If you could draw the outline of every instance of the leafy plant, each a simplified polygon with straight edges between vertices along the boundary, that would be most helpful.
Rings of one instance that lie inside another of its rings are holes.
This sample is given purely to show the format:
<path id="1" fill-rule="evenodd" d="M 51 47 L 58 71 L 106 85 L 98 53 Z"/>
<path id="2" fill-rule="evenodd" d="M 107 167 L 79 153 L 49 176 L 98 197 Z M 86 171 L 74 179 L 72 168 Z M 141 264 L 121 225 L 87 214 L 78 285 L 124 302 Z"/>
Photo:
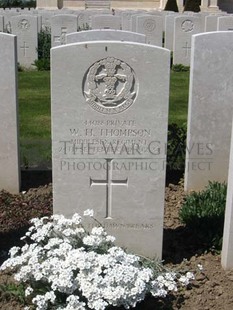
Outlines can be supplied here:
<path id="1" fill-rule="evenodd" d="M 176 64 L 172 66 L 172 70 L 176 72 L 189 72 L 190 68 L 191 67 L 180 64 Z"/>
<path id="2" fill-rule="evenodd" d="M 5 283 L 7 284 L 1 284 L 0 287 L 0 291 L 1 299 L 3 299 L 8 300 L 13 298 L 18 300 L 22 303 L 26 302 L 25 301 L 25 289 L 23 284 L 9 283 Z"/>
<path id="3" fill-rule="evenodd" d="M 186 197 L 185 201 L 180 211 L 179 216 L 182 222 L 186 224 L 200 240 L 202 240 L 210 246 L 216 248 L 217 250 L 221 248 L 223 230 L 225 209 L 226 199 L 227 185 L 225 183 L 213 182 L 209 182 L 208 186 L 203 191 L 199 192 L 194 192 L 190 194 Z"/>
<path id="4" fill-rule="evenodd" d="M 186 11 L 199 12 L 200 10 L 201 0 L 186 0 L 185 2 L 184 11 Z"/>
<path id="5" fill-rule="evenodd" d="M 164 11 L 170 11 L 179 12 L 176 0 L 167 0 L 167 2 L 165 6 Z"/>
<path id="6" fill-rule="evenodd" d="M 38 50 L 37 48 L 38 56 L 38 60 L 35 61 L 35 64 L 38 70 L 38 71 L 49 70 L 50 70 L 50 59 L 51 39 L 51 31 L 49 27 L 44 27 L 46 28 L 42 29 L 38 35 Z"/>
<path id="7" fill-rule="evenodd" d="M 25 283 L 25 297 L 35 305 L 37 310 L 56 309 L 95 309 L 104 310 L 110 306 L 123 307 L 127 309 L 134 307 L 149 294 L 158 298 L 167 296 L 178 289 L 187 286 L 194 278 L 194 274 L 189 271 L 180 272 L 168 271 L 159 261 L 152 261 L 135 255 L 126 253 L 123 249 L 114 245 L 114 237 L 108 235 L 100 224 L 93 216 L 93 211 L 88 209 L 82 215 L 89 218 L 85 224 L 82 217 L 78 214 L 74 214 L 72 218 L 67 219 L 62 215 L 54 215 L 50 217 L 36 218 L 31 220 L 32 225 L 21 240 L 27 241 L 23 247 L 13 247 L 10 251 L 10 258 L 4 262 L 0 269 L 4 271 L 7 267 L 13 270 L 15 280 Z M 93 228 L 89 232 L 88 225 Z M 94 222 L 90 222 L 91 218 Z"/>
<path id="8" fill-rule="evenodd" d="M 186 139 L 186 126 L 177 126 L 179 125 L 173 123 L 168 126 L 168 134 L 167 155 L 167 166 L 168 170 L 179 170 L 184 171 L 185 161 Z"/>
<path id="9" fill-rule="evenodd" d="M 5 8 L 17 7 L 24 8 L 29 8 L 34 7 L 32 8 L 36 7 L 36 0 L 0 0 L 0 7 Z"/>

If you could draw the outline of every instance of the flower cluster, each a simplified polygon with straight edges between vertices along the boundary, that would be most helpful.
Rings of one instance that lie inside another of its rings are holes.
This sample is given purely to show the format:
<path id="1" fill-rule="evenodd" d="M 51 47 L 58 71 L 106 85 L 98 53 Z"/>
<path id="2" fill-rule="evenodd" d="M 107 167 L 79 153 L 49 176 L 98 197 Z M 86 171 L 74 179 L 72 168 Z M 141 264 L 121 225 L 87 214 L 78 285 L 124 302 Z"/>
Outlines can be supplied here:
<path id="1" fill-rule="evenodd" d="M 29 241 L 22 248 L 14 247 L 10 250 L 10 258 L 3 263 L 0 269 L 12 268 L 15 273 L 15 279 L 25 283 L 25 295 L 35 305 L 37 310 L 55 309 L 60 310 L 83 310 L 87 309 L 104 310 L 110 305 L 115 306 L 123 306 L 127 309 L 133 307 L 149 293 L 156 297 L 164 297 L 171 291 L 176 291 L 179 285 L 187 285 L 193 278 L 193 274 L 189 272 L 184 275 L 180 275 L 173 272 L 167 272 L 162 269 L 151 268 L 144 266 L 139 256 L 128 254 L 122 249 L 114 245 L 114 237 L 108 235 L 101 226 L 94 227 L 90 232 L 83 226 L 81 215 L 75 214 L 70 220 L 61 215 L 54 215 L 50 218 L 46 217 L 31 219 L 32 225 L 22 240 Z M 93 217 L 93 210 L 86 210 L 83 216 Z"/>

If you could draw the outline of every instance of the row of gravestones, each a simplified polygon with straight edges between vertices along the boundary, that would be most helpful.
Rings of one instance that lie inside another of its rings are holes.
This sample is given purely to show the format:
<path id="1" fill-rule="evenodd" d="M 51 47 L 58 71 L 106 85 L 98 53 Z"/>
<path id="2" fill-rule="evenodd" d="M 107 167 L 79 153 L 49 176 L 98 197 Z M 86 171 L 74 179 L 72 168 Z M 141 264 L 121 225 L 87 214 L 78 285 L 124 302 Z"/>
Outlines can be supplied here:
<path id="1" fill-rule="evenodd" d="M 108 10 L 102 11 L 97 14 L 97 11 L 77 11 L 71 14 L 57 14 L 57 11 L 27 11 L 32 13 L 26 15 L 19 12 L 10 10 L 8 11 L 2 10 L 0 13 L 0 30 L 17 35 L 18 45 L 18 63 L 24 67 L 31 67 L 37 58 L 38 40 L 38 32 L 46 27 L 51 30 L 51 46 L 56 46 L 66 44 L 66 34 L 77 32 L 78 29 L 90 28 L 95 29 L 109 29 L 130 31 L 146 35 L 146 43 L 167 48 L 173 51 L 173 64 L 177 64 L 190 65 L 191 40 L 192 35 L 203 32 L 219 30 L 221 31 L 233 29 L 233 16 L 210 15 L 206 13 L 199 14 L 189 13 L 189 15 L 184 15 L 168 12 L 151 11 L 148 13 L 140 11 L 119 11 L 117 15 L 110 15 Z M 164 43 L 163 40 L 163 32 L 164 34 Z"/>
<path id="2" fill-rule="evenodd" d="M 73 43 L 51 49 L 51 60 L 52 156 L 54 212 L 70 216 L 75 212 L 82 213 L 86 208 L 94 209 L 96 215 L 108 232 L 116 236 L 118 244 L 136 253 L 151 257 L 162 255 L 162 248 L 166 155 L 170 68 L 170 52 L 166 49 L 142 43 L 111 41 L 87 41 L 82 43 Z M 222 263 L 225 268 L 233 268 L 233 259 L 232 172 L 229 168 L 231 137 L 233 85 L 232 63 L 233 33 L 228 31 L 194 35 L 192 39 L 192 45 L 187 147 L 185 182 L 186 190 L 202 189 L 209 180 L 224 181 L 229 177 L 225 227 L 224 232 Z M 15 192 L 19 190 L 18 129 L 17 116 L 16 37 L 9 34 L 0 34 L 0 60 L 0 85 L 1 108 L 0 137 L 0 188 Z M 231 170 L 233 163 L 233 149 L 230 164 Z"/>

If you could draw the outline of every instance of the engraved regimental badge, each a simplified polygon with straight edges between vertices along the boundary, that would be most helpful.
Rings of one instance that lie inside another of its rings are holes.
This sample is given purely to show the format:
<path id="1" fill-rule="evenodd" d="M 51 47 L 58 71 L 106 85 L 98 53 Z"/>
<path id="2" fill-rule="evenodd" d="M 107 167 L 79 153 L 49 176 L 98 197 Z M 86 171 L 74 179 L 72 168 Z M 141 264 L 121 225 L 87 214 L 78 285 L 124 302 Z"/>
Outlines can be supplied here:
<path id="1" fill-rule="evenodd" d="M 18 27 L 22 30 L 28 30 L 30 26 L 30 24 L 28 20 L 27 19 L 23 19 L 19 21 L 21 22 L 18 23 Z"/>
<path id="2" fill-rule="evenodd" d="M 137 93 L 137 86 L 135 74 L 133 70 L 129 65 L 122 61 L 113 57 L 108 57 L 93 64 L 87 71 L 84 77 L 83 84 L 83 94 L 85 98 L 87 103 L 94 109 L 99 112 L 105 114 L 114 114 L 122 112 L 130 107 L 133 103 L 136 97 Z"/>

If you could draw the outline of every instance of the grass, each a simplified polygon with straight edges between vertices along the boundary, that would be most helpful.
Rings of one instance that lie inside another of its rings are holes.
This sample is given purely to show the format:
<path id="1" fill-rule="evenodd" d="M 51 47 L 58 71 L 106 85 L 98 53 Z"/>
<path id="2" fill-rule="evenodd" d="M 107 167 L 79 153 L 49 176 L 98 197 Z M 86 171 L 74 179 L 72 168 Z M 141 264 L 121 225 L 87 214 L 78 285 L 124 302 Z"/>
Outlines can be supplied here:
<path id="1" fill-rule="evenodd" d="M 19 117 L 20 139 L 21 162 L 21 166 L 27 168 L 28 166 L 32 167 L 36 163 L 41 167 L 47 168 L 50 164 L 51 160 L 51 134 L 50 101 L 50 76 L 49 72 L 42 72 L 32 71 L 30 72 L 19 72 L 18 80 L 19 88 Z"/>
<path id="2" fill-rule="evenodd" d="M 188 103 L 189 80 L 189 72 L 177 72 L 171 71 L 170 90 L 169 111 L 169 123 L 175 123 L 180 126 L 184 125 L 187 121 Z"/>
<path id="3" fill-rule="evenodd" d="M 45 167 L 46 168 L 51 165 L 51 129 L 50 106 L 50 73 L 47 71 L 32 71 L 30 72 L 19 72 L 18 80 L 19 84 L 19 113 L 20 135 L 21 167 L 22 165 L 24 168 L 31 167 L 36 163 L 41 167 L 39 168 Z M 175 123 L 180 126 L 185 124 L 187 120 L 188 92 L 189 78 L 189 72 L 175 72 L 171 71 L 170 91 L 169 114 L 169 123 Z"/>

